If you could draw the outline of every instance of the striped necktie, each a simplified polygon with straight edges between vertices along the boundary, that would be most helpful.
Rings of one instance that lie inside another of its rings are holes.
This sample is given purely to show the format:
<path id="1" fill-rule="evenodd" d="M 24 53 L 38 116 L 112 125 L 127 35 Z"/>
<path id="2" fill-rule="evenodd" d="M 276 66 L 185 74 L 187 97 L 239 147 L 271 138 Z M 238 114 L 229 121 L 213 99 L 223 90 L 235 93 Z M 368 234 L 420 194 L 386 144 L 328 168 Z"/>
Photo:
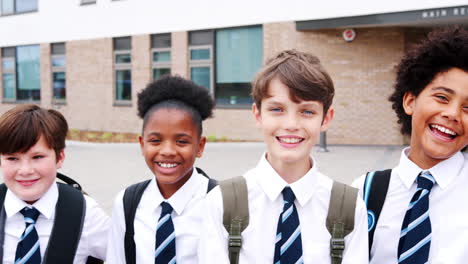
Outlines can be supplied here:
<path id="1" fill-rule="evenodd" d="M 173 209 L 170 204 L 166 202 L 162 202 L 161 205 L 162 208 L 160 217 L 157 225 L 156 234 L 155 259 L 155 264 L 176 264 L 176 255 L 175 232 L 173 222 L 171 216 Z"/>
<path id="2" fill-rule="evenodd" d="M 283 210 L 279 217 L 276 238 L 274 258 L 274 264 L 303 263 L 302 254 L 302 245 L 300 223 L 296 207 L 294 203 L 296 197 L 290 187 L 285 187 L 283 191 L 282 191 L 284 202 Z"/>
<path id="3" fill-rule="evenodd" d="M 431 224 L 429 216 L 429 194 L 436 181 L 429 171 L 422 171 L 417 178 L 417 189 L 410 203 L 405 215 L 400 235 L 400 238 L 398 248 L 398 263 L 405 264 L 423 264 L 428 262 L 429 253 L 431 241 Z"/>
<path id="4" fill-rule="evenodd" d="M 17 246 L 15 258 L 15 264 L 41 264 L 41 259 L 40 248 L 38 234 L 35 228 L 36 221 L 40 213 L 37 209 L 25 207 L 20 211 L 22 215 L 23 214 L 26 225 L 25 229 L 21 236 Z"/>

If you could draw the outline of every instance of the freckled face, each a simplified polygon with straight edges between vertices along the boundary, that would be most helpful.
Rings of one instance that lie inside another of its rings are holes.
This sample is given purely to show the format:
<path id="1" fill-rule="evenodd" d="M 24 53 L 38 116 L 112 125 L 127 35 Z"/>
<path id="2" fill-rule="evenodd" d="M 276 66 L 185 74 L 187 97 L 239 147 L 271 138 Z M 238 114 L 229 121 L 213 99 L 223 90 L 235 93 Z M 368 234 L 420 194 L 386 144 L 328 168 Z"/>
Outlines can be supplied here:
<path id="1" fill-rule="evenodd" d="M 436 75 L 432 82 L 426 86 L 418 96 L 408 93 L 404 96 L 404 108 L 406 113 L 412 116 L 412 128 L 409 158 L 424 169 L 432 167 L 441 161 L 447 159 L 468 145 L 468 73 L 457 68 L 453 68 L 448 71 Z"/>
<path id="2" fill-rule="evenodd" d="M 139 139 L 142 153 L 149 168 L 155 176 L 162 193 L 173 193 L 179 189 L 191 176 L 194 163 L 196 158 L 202 156 L 203 151 L 206 140 L 204 137 L 200 137 L 197 126 L 193 123 L 192 116 L 184 110 L 167 108 L 162 108 L 152 113 L 147 122 L 142 135 Z"/>
<path id="3" fill-rule="evenodd" d="M 43 136 L 41 136 L 37 143 L 24 153 L 2 154 L 0 156 L 1 162 L 0 166 L 2 170 L 5 184 L 17 197 L 28 203 L 33 203 L 41 198 L 55 180 L 57 171 L 62 166 L 65 156 L 62 149 L 57 160 L 55 151 L 48 146 Z"/>

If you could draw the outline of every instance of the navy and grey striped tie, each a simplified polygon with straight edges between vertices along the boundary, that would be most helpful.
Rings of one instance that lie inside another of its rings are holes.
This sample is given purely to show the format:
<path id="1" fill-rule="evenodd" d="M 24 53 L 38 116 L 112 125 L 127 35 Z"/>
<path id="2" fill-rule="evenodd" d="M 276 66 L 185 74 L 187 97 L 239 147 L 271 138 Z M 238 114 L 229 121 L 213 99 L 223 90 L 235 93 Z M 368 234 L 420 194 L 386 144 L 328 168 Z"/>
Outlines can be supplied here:
<path id="1" fill-rule="evenodd" d="M 401 230 L 398 248 L 398 263 L 405 264 L 423 264 L 428 262 L 431 239 L 431 224 L 429 216 L 429 195 L 432 188 L 436 181 L 429 171 L 422 171 L 417 178 L 417 190 L 410 202 L 408 210 L 406 212 Z"/>
<path id="2" fill-rule="evenodd" d="M 160 217 L 157 225 L 156 234 L 155 260 L 155 264 L 176 264 L 176 255 L 175 232 L 174 227 L 171 216 L 173 209 L 170 204 L 166 202 L 162 202 L 161 205 L 162 208 Z"/>
<path id="3" fill-rule="evenodd" d="M 282 192 L 284 201 L 283 211 L 280 215 L 278 222 L 274 258 L 274 264 L 303 263 L 301 232 L 299 219 L 296 207 L 294 203 L 296 197 L 290 187 L 285 187 Z"/>
<path id="4" fill-rule="evenodd" d="M 20 211 L 22 215 L 23 214 L 26 225 L 25 229 L 18 243 L 16 251 L 15 260 L 15 264 L 41 264 L 41 259 L 40 248 L 38 234 L 35 228 L 36 221 L 40 213 L 37 209 L 25 207 Z"/>

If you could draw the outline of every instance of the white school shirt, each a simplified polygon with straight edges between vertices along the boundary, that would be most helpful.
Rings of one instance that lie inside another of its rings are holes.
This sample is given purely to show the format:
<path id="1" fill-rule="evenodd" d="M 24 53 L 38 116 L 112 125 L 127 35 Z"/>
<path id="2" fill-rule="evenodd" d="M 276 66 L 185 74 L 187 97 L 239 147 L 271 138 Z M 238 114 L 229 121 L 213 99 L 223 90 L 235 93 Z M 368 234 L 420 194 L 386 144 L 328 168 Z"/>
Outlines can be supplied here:
<path id="1" fill-rule="evenodd" d="M 288 185 L 271 166 L 263 155 L 256 167 L 248 171 L 244 176 L 247 181 L 249 213 L 250 218 L 249 224 L 242 234 L 242 247 L 240 253 L 239 264 L 250 264 L 254 263 L 265 264 L 273 263 L 278 220 L 284 206 L 282 191 Z M 326 227 L 326 220 L 333 181 L 318 171 L 314 160 L 313 167 L 299 180 L 289 185 L 292 189 L 296 197 L 295 203 L 300 221 L 304 264 L 318 263 L 323 264 L 331 263 L 330 252 L 330 242 L 331 236 Z M 213 191 L 208 194 L 205 201 L 207 218 L 204 224 L 203 232 L 200 239 L 199 254 L 199 262 L 205 264 L 213 263 L 218 264 L 229 263 L 228 254 L 228 234 L 223 225 L 223 204 L 220 188 L 216 187 Z M 361 264 L 368 263 L 367 222 L 366 210 L 363 201 L 358 197 L 356 205 L 354 231 L 345 238 L 346 247 L 342 264 Z"/>
<path id="2" fill-rule="evenodd" d="M 468 259 L 468 212 L 467 208 L 468 200 L 468 154 L 457 153 L 450 158 L 441 162 L 428 170 L 434 176 L 436 183 L 431 190 L 429 198 L 429 212 L 432 230 L 432 238 L 429 256 L 429 264 L 466 264 Z M 402 152 L 399 163 L 392 171 L 387 195 L 375 230 L 370 262 L 372 264 L 397 264 L 398 247 L 402 223 L 411 199 L 417 188 L 416 178 L 422 170 L 408 158 L 409 148 L 405 148 Z M 357 186 L 360 190 L 361 196 L 365 178 L 365 174 L 353 182 L 353 186 Z"/>
<path id="3" fill-rule="evenodd" d="M 105 260 L 106 254 L 107 236 L 107 232 L 109 228 L 109 218 L 105 213 L 98 205 L 94 199 L 84 195 L 86 202 L 86 214 L 82 231 L 81 236 L 73 263 L 78 264 L 86 263 L 88 256 L 92 256 L 99 259 Z M 20 238 L 25 228 L 24 216 L 20 212 L 25 206 L 32 207 L 20 199 L 8 189 L 5 197 L 5 201 L 4 205 L 6 214 L 3 264 L 10 264 L 14 263 L 17 245 Z M 58 188 L 56 183 L 54 182 L 43 196 L 31 206 L 37 209 L 40 213 L 35 225 L 39 238 L 41 258 L 44 259 L 44 254 L 47 248 L 55 217 L 55 210 L 58 199 Z"/>
<path id="4" fill-rule="evenodd" d="M 134 239 L 136 246 L 136 263 L 146 264 L 155 262 L 155 250 L 156 228 L 161 212 L 161 208 L 160 204 L 164 201 L 168 202 L 173 208 L 171 216 L 174 225 L 176 240 L 176 262 L 186 264 L 198 263 L 197 261 L 196 254 L 199 238 L 200 227 L 204 217 L 202 202 L 205 198 L 208 186 L 208 178 L 196 172 L 195 167 L 191 176 L 185 184 L 176 192 L 169 199 L 165 200 L 161 194 L 154 178 L 150 181 L 148 186 L 144 191 L 137 209 L 134 222 Z M 108 258 L 106 264 L 125 264 L 124 238 L 125 232 L 125 221 L 123 207 L 123 195 L 125 190 L 121 190 L 115 199 L 111 223 L 111 230 L 109 236 L 109 244 L 107 254 Z"/>

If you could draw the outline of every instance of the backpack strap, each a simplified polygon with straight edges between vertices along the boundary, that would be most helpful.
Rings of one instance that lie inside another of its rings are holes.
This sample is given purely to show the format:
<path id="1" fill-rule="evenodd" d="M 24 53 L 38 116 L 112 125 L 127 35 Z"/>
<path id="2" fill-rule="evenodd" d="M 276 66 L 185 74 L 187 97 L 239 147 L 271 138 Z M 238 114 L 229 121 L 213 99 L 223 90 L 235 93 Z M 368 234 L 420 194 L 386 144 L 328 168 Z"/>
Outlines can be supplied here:
<path id="1" fill-rule="evenodd" d="M 334 180 L 331 192 L 328 214 L 326 221 L 326 225 L 328 230 L 331 235 L 330 248 L 331 259 L 333 264 L 341 264 L 345 247 L 345 237 L 354 230 L 354 222 L 356 203 L 358 193 L 357 189 Z"/>
<path id="2" fill-rule="evenodd" d="M 242 238 L 241 234 L 249 224 L 248 194 L 245 178 L 241 176 L 222 181 L 219 183 L 222 195 L 224 212 L 223 219 L 223 225 L 229 234 L 228 241 L 228 247 L 230 263 L 235 264 L 239 263 L 239 256 L 242 245 Z"/>
<path id="3" fill-rule="evenodd" d="M 126 226 L 124 242 L 125 254 L 126 264 L 136 264 L 136 247 L 134 239 L 134 221 L 137 208 L 142 196 L 143 192 L 147 187 L 151 180 L 147 180 L 142 182 L 134 184 L 125 189 L 123 198 L 123 202 L 125 221 L 125 226 Z"/>
<path id="4" fill-rule="evenodd" d="M 218 185 L 218 182 L 214 179 L 210 178 L 203 170 L 197 167 L 196 168 L 197 172 L 202 175 L 209 179 L 208 183 L 207 192 L 208 194 L 212 189 Z"/>
<path id="5" fill-rule="evenodd" d="M 390 180 L 391 172 L 391 168 L 383 171 L 378 171 L 368 172 L 364 184 L 363 191 L 364 201 L 367 207 L 368 221 L 369 248 L 369 257 L 372 246 L 374 235 L 376 227 L 387 193 Z"/>
<path id="6" fill-rule="evenodd" d="M 54 223 L 45 254 L 43 264 L 66 263 L 73 263 L 77 248 L 80 239 L 84 221 L 86 206 L 86 202 L 82 193 L 73 187 L 62 183 L 57 183 L 59 195 L 55 211 L 55 218 Z"/>
<path id="7" fill-rule="evenodd" d="M 4 202 L 7 190 L 7 188 L 5 184 L 1 184 L 0 187 L 0 203 L 1 207 L 0 216 L 0 262 L 2 262 L 3 258 L 3 248 L 5 232 L 5 228 L 6 214 L 4 206 Z"/>

